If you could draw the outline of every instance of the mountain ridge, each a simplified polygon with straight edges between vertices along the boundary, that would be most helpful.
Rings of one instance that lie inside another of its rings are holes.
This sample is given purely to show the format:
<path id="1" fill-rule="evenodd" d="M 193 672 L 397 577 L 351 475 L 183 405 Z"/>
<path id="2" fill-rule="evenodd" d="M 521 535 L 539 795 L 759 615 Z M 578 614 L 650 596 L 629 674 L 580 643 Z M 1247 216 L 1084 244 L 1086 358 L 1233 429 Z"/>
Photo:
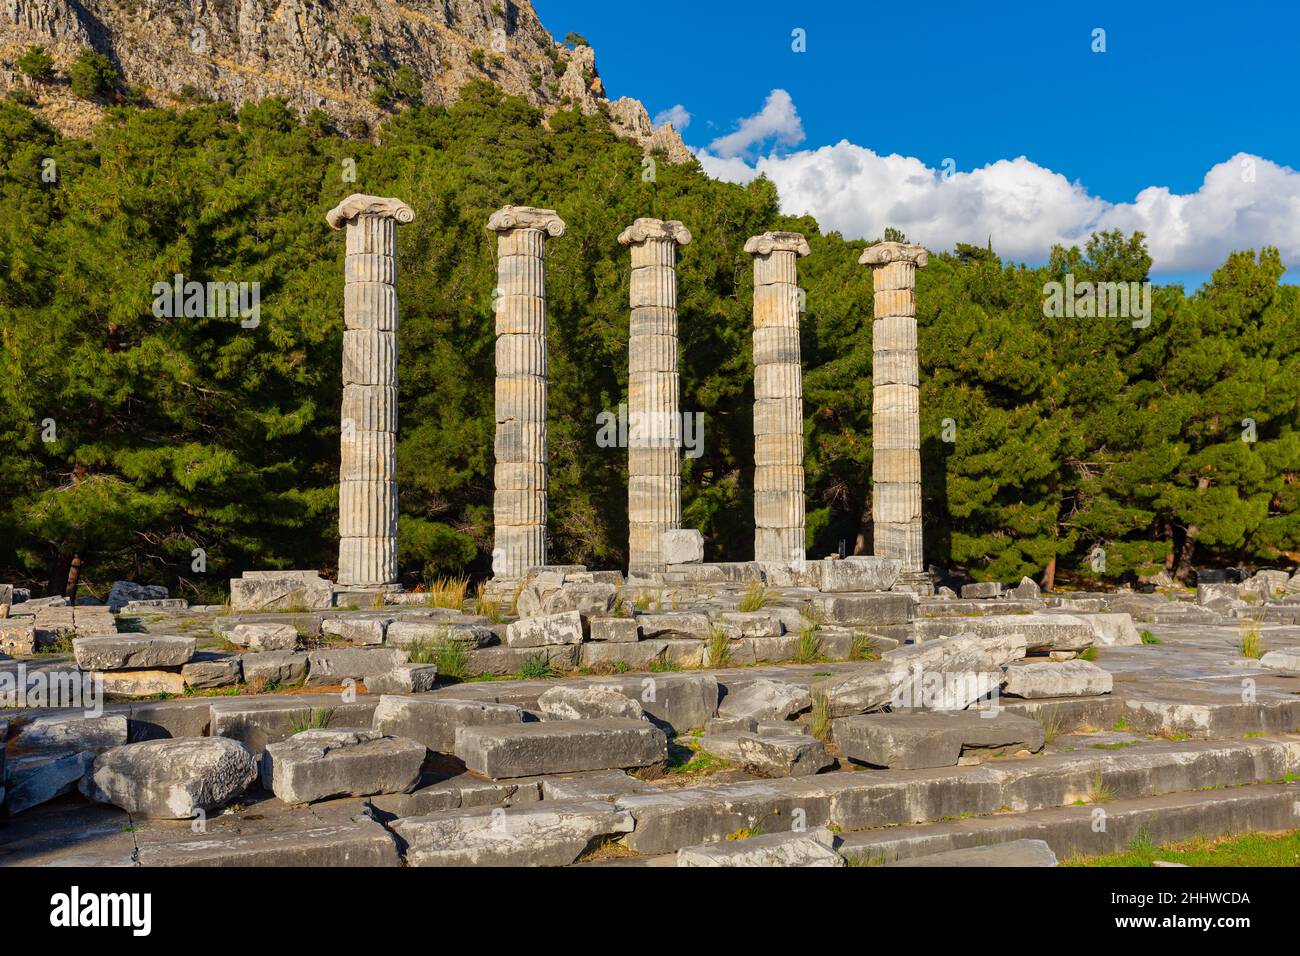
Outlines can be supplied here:
<path id="1" fill-rule="evenodd" d="M 282 97 L 302 115 L 321 109 L 346 136 L 369 137 L 396 108 L 408 103 L 450 104 L 470 80 L 483 78 L 545 111 L 576 108 L 587 114 L 604 113 L 617 133 L 674 162 L 690 161 L 692 155 L 670 123 L 655 127 L 641 101 L 628 97 L 608 100 L 589 44 L 556 42 L 527 0 L 216 0 L 7 0 L 0 9 L 0 96 L 25 89 L 42 115 L 65 134 L 86 135 L 103 115 L 105 104 L 76 97 L 65 81 L 34 82 L 17 68 L 17 60 L 30 45 L 44 46 L 62 74 L 85 48 L 107 56 L 133 94 L 158 105 L 178 107 L 204 99 L 241 104 L 271 96 Z"/>

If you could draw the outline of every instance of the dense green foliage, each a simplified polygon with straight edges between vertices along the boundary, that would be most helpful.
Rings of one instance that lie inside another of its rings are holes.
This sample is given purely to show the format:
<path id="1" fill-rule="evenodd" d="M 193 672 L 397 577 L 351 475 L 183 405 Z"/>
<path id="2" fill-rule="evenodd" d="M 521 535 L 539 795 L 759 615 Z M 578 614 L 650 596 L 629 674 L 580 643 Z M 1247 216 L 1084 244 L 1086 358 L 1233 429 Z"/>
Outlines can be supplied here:
<path id="1" fill-rule="evenodd" d="M 679 254 L 682 408 L 705 413 L 704 456 L 683 463 L 685 523 L 704 530 L 712 559 L 749 559 L 752 550 L 751 265 L 744 239 L 770 228 L 805 232 L 813 251 L 801 264 L 810 553 L 870 548 L 871 271 L 855 262 L 864 243 L 820 234 L 813 219 L 780 216 L 775 188 L 763 178 L 746 187 L 712 181 L 695 167 L 662 163 L 648 182 L 637 146 L 615 139 L 602 118 L 561 111 L 544 124 L 539 112 L 480 83 L 451 108 L 410 107 L 387 125 L 377 145 L 340 138 L 317 113 L 302 124 L 277 100 L 241 109 L 210 103 L 181 113 L 115 107 L 90 141 L 61 138 L 20 105 L 0 104 L 0 442 L 0 578 L 60 589 L 74 552 L 92 585 L 124 576 L 210 597 L 242 569 L 283 566 L 331 568 L 335 555 L 344 240 L 325 225 L 324 212 L 352 191 L 401 197 L 416 210 L 416 221 L 399 229 L 401 344 L 399 469 L 402 567 L 408 581 L 454 570 L 486 571 L 491 543 L 495 242 L 484 223 L 505 203 L 555 207 L 570 229 L 548 245 L 550 384 L 550 533 L 553 560 L 619 567 L 626 547 L 626 454 L 596 446 L 597 414 L 626 400 L 628 255 L 615 236 L 637 216 L 684 219 L 695 240 Z M 932 562 L 1010 581 L 1049 568 L 1108 577 L 1198 561 L 1293 561 L 1299 543 L 1297 393 L 1300 388 L 1300 289 L 1279 284 L 1282 267 L 1274 250 L 1234 255 L 1198 294 L 1158 288 L 1151 326 L 1137 330 L 1125 319 L 1045 319 L 1044 283 L 1052 279 L 1145 280 L 1150 263 L 1140 238 L 1105 234 L 1081 249 L 1055 250 L 1047 267 L 1004 266 L 990 251 L 965 247 L 933 257 L 918 279 L 927 544 Z M 152 309 L 154 282 L 185 279 L 261 283 L 260 325 L 245 329 L 236 318 L 157 318 Z M 1255 442 L 1242 441 L 1245 418 L 1255 420 Z M 1089 559 L 1098 546 L 1107 552 L 1103 573 Z M 195 548 L 206 552 L 206 571 L 193 570 Z"/>

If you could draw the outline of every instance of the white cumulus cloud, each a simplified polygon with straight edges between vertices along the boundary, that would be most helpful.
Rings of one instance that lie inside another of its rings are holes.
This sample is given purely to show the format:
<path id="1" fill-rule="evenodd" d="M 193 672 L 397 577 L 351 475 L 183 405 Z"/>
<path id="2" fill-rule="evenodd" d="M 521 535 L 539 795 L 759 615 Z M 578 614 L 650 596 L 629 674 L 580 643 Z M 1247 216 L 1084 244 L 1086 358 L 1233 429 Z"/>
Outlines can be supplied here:
<path id="1" fill-rule="evenodd" d="M 795 146 L 805 138 L 801 120 L 789 93 L 782 89 L 773 89 L 769 95 L 761 111 L 740 121 L 736 130 L 729 134 L 715 139 L 708 148 L 711 153 L 724 158 L 737 157 L 744 155 L 753 148 L 769 142 L 786 146 Z"/>
<path id="2" fill-rule="evenodd" d="M 1085 186 L 1022 156 L 998 161 L 970 171 L 936 169 L 913 157 L 885 155 L 846 141 L 817 149 L 782 152 L 774 144 L 767 155 L 751 159 L 743 155 L 752 147 L 773 141 L 788 146 L 802 140 L 803 134 L 793 102 L 783 90 L 772 91 L 761 113 L 742 121 L 738 130 L 696 153 L 707 174 L 725 180 L 744 183 L 763 173 L 778 186 L 784 213 L 814 215 L 823 229 L 837 230 L 850 238 L 878 238 L 888 225 L 902 230 L 910 239 L 936 250 L 949 250 L 958 242 L 984 245 L 991 237 L 994 250 L 1006 258 L 1043 261 L 1054 244 L 1082 244 L 1090 233 L 1104 229 L 1145 232 L 1156 271 L 1168 273 L 1212 272 L 1232 250 L 1277 245 L 1285 263 L 1300 262 L 1300 172 L 1242 152 L 1211 168 L 1197 192 L 1181 195 L 1157 185 L 1142 190 L 1133 202 L 1112 203 L 1090 194 Z"/>
<path id="3" fill-rule="evenodd" d="M 653 122 L 655 126 L 660 126 L 666 123 L 671 123 L 676 130 L 680 132 L 689 126 L 692 114 L 681 104 L 677 104 L 655 115 Z"/>

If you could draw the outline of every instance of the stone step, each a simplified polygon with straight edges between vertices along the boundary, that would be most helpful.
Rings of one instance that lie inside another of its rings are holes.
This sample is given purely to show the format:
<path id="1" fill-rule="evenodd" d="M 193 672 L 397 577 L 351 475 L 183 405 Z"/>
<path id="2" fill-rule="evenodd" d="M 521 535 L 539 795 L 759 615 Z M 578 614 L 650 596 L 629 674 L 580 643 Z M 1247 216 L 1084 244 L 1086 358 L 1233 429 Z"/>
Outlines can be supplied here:
<path id="1" fill-rule="evenodd" d="M 1053 867 L 1057 865 L 1057 857 L 1045 841 L 1037 839 L 1020 839 L 993 846 L 977 846 L 932 854 L 913 859 L 889 863 L 884 865 L 894 867 Z"/>
<path id="2" fill-rule="evenodd" d="M 662 731 L 647 721 L 618 718 L 604 718 L 591 720 L 557 721 L 505 725 L 463 726 L 456 730 L 455 752 L 469 770 L 495 780 L 546 774 L 642 767 L 664 762 L 667 755 L 667 737 Z"/>
<path id="3" fill-rule="evenodd" d="M 843 866 L 846 860 L 834 851 L 835 837 L 826 827 L 807 831 L 761 835 L 680 849 L 676 856 L 676 865 L 682 867 L 828 867 Z"/>
<path id="4" fill-rule="evenodd" d="M 486 807 L 467 811 L 457 810 L 400 819 L 391 826 L 404 845 L 404 857 L 410 866 L 558 866 L 572 863 L 595 842 L 627 834 L 634 824 L 630 815 L 610 803 L 598 801 L 548 801 L 509 807 Z"/>
<path id="5" fill-rule="evenodd" d="M 721 839 L 746 828 L 778 833 L 799 824 L 809 827 L 832 826 L 850 830 L 930 822 L 963 814 L 984 815 L 1004 810 L 1023 811 L 1060 807 L 1105 796 L 1120 799 L 1277 780 L 1300 770 L 1300 737 L 1227 741 L 1156 742 L 1112 751 L 1067 752 L 1034 757 L 993 759 L 978 766 L 925 770 L 874 770 L 830 772 L 808 777 L 730 783 L 619 797 L 614 803 L 632 814 L 637 825 L 626 841 L 637 853 L 658 854 Z"/>
<path id="6" fill-rule="evenodd" d="M 269 744 L 285 740 L 295 734 L 295 726 L 310 718 L 319 718 L 326 726 L 343 727 L 370 727 L 379 698 L 375 695 L 361 695 L 353 703 L 344 703 L 338 694 L 295 694 L 216 699 L 210 701 L 210 735 L 227 737 L 240 741 L 255 755 L 261 754 Z"/>
<path id="7" fill-rule="evenodd" d="M 1028 839 L 1045 841 L 1059 859 L 1124 852 L 1133 840 L 1144 837 L 1156 845 L 1186 839 L 1300 828 L 1300 784 L 1262 783 L 1246 786 L 1141 797 L 1097 805 L 1057 807 L 1021 813 L 967 818 L 927 824 L 843 834 L 838 849 L 842 856 L 858 862 L 887 862 L 916 859 L 931 859 L 930 855 Z"/>
<path id="8" fill-rule="evenodd" d="M 393 837 L 381 824 L 362 816 L 352 821 L 311 825 L 282 829 L 247 827 L 233 836 L 222 833 L 193 834 L 190 838 L 147 842 L 143 834 L 138 837 L 138 865 L 149 867 L 191 866 L 284 867 L 341 867 L 400 866 L 400 860 Z"/>
<path id="9" fill-rule="evenodd" d="M 896 769 L 916 769 L 955 766 L 961 757 L 975 751 L 983 755 L 1039 751 L 1044 745 L 1044 729 L 1036 720 L 1004 712 L 967 710 L 953 712 L 931 711 L 881 713 L 836 719 L 833 723 L 834 740 L 843 755 L 856 763 Z"/>

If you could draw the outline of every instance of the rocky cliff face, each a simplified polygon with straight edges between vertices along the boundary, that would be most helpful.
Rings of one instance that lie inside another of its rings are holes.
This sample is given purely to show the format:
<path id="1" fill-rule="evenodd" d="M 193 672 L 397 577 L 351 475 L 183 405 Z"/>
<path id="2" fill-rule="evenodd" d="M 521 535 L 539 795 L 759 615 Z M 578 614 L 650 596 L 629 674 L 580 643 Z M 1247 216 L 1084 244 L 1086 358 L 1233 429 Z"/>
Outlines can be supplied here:
<path id="1" fill-rule="evenodd" d="M 368 136 L 392 109 L 418 95 L 426 103 L 449 103 L 471 78 L 483 78 L 547 111 L 576 106 L 587 113 L 605 111 L 621 134 L 666 153 L 672 162 L 691 156 L 671 126 L 654 128 L 641 102 L 627 98 L 608 102 L 590 46 L 571 48 L 554 41 L 527 0 L 201 0 L 0 0 L 0 93 L 25 85 L 36 98 L 41 112 L 65 131 L 83 134 L 102 113 L 102 107 L 74 98 L 66 84 L 32 84 L 16 70 L 15 61 L 30 44 L 44 45 L 61 71 L 86 47 L 108 55 L 128 83 L 161 105 L 179 105 L 204 97 L 238 104 L 271 96 L 283 97 L 302 113 L 322 109 L 349 135 Z"/>

